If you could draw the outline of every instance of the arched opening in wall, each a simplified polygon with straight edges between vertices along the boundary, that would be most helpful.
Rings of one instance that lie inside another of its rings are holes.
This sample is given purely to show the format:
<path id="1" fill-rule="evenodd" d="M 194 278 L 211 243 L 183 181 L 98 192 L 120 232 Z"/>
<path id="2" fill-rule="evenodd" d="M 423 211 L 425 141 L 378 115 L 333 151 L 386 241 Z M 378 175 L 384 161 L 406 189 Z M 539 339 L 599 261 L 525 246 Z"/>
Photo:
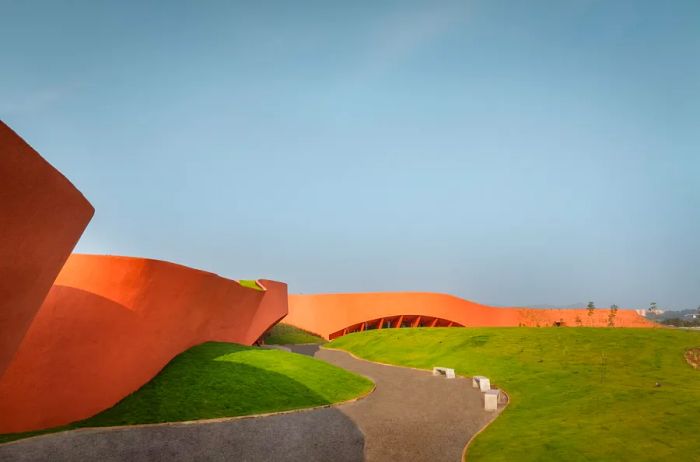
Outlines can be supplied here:
<path id="1" fill-rule="evenodd" d="M 462 324 L 446 319 L 431 316 L 417 315 L 395 315 L 366 321 L 352 325 L 329 335 L 329 339 L 331 340 L 350 333 L 368 330 L 395 328 L 435 327 L 465 327 Z"/>

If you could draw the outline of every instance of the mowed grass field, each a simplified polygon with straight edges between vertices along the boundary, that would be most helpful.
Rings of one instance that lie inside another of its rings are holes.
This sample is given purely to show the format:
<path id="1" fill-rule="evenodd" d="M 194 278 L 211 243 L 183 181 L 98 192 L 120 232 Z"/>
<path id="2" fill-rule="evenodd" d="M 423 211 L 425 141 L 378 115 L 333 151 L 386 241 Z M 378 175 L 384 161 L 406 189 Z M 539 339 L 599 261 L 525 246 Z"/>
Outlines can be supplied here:
<path id="1" fill-rule="evenodd" d="M 374 385 L 370 380 L 319 360 L 310 357 L 277 350 L 268 350 L 227 343 L 210 342 L 192 348 L 174 358 L 160 373 L 136 392 L 126 397 L 113 407 L 85 420 L 46 431 L 0 435 L 0 443 L 43 433 L 86 427 L 97 427 L 194 420 L 248 415 L 312 407 L 348 400 L 369 392 Z"/>
<path id="2" fill-rule="evenodd" d="M 464 376 L 483 375 L 490 377 L 492 386 L 503 388 L 511 398 L 510 406 L 468 447 L 468 461 L 664 461 L 700 461 L 700 371 L 689 366 L 682 355 L 688 348 L 700 346 L 700 332 L 666 329 L 558 328 L 420 328 L 416 329 L 389 329 L 352 334 L 334 340 L 327 346 L 346 350 L 369 360 L 428 369 L 436 365 L 454 368 Z"/>
<path id="3" fill-rule="evenodd" d="M 325 339 L 317 335 L 291 325 L 280 323 L 274 326 L 273 326 L 265 338 L 265 343 L 270 345 L 297 344 L 321 344 L 326 343 Z"/>

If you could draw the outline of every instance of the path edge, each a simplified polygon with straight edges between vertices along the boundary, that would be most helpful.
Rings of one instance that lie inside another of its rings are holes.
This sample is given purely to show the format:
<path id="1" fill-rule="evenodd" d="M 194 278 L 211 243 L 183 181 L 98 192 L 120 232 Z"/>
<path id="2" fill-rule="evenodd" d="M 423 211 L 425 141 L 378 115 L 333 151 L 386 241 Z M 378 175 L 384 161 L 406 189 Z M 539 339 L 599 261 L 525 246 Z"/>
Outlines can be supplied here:
<path id="1" fill-rule="evenodd" d="M 479 435 L 493 424 L 508 407 L 511 402 L 511 397 L 504 389 L 500 388 L 501 392 L 506 395 L 507 401 L 505 405 L 495 418 L 490 421 L 472 436 L 468 441 L 464 447 L 462 453 L 461 461 L 466 461 L 468 457 L 467 454 L 469 447 Z M 430 369 L 424 369 L 407 366 L 403 366 L 376 361 L 372 361 L 364 358 L 359 357 L 352 352 L 341 348 L 329 348 L 322 346 L 319 348 L 332 351 L 332 350 L 341 351 L 346 353 L 354 358 L 359 360 L 387 366 L 403 368 L 429 373 Z M 472 378 L 459 374 L 456 375 L 466 379 Z"/>
<path id="2" fill-rule="evenodd" d="M 295 413 L 307 412 L 326 408 L 330 408 L 347 404 L 364 399 L 374 392 L 376 388 L 376 383 L 372 379 L 361 374 L 357 374 L 371 381 L 373 385 L 369 390 L 362 394 L 344 401 L 303 408 L 255 414 L 194 420 L 126 425 L 95 427 L 82 427 L 78 428 L 46 433 L 10 441 L 4 443 L 0 443 L 0 448 L 7 446 L 41 438 L 49 437 L 61 434 L 74 433 L 83 433 L 99 431 L 115 431 L 129 429 L 133 429 L 155 427 L 177 427 L 201 424 L 202 425 L 239 420 L 274 416 Z"/>

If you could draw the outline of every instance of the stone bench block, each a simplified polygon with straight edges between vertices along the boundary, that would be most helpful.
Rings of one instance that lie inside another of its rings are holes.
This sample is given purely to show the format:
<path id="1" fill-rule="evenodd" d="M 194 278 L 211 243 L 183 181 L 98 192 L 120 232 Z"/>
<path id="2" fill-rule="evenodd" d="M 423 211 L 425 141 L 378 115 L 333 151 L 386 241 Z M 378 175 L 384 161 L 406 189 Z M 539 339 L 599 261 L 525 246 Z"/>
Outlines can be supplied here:
<path id="1" fill-rule="evenodd" d="M 491 389 L 493 390 L 488 390 L 483 393 L 484 407 L 485 411 L 495 411 L 498 409 L 498 405 L 500 393 L 500 390 L 496 389 Z"/>
<path id="2" fill-rule="evenodd" d="M 433 375 L 436 376 L 442 374 L 446 376 L 446 378 L 450 379 L 454 379 L 456 376 L 454 370 L 454 369 L 447 368 L 443 367 L 434 367 L 433 370 Z"/>
<path id="3" fill-rule="evenodd" d="M 472 380 L 472 384 L 473 388 L 478 388 L 481 390 L 480 391 L 484 392 L 490 389 L 490 381 L 487 377 L 481 376 L 474 376 Z"/>

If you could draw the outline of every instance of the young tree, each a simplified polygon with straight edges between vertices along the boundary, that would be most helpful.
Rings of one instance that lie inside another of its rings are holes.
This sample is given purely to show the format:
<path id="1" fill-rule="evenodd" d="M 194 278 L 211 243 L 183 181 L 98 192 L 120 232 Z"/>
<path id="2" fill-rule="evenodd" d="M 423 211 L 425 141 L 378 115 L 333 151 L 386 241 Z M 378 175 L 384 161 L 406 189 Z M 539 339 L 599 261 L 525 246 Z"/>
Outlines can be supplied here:
<path id="1" fill-rule="evenodd" d="M 589 315 L 589 317 L 593 315 L 595 309 L 595 305 L 593 301 L 590 301 L 587 305 L 588 317 Z"/>
<path id="2" fill-rule="evenodd" d="M 589 319 L 589 323 L 592 327 L 593 325 L 593 321 L 592 317 L 594 313 L 595 309 L 595 305 L 593 301 L 590 301 L 587 305 L 587 315 Z"/>
<path id="3" fill-rule="evenodd" d="M 657 304 L 656 302 L 651 302 L 648 311 L 652 316 L 656 316 L 658 311 Z"/>
<path id="4" fill-rule="evenodd" d="M 608 326 L 610 327 L 614 327 L 616 315 L 619 308 L 616 304 L 614 304 L 610 306 L 610 312 L 608 316 Z"/>

